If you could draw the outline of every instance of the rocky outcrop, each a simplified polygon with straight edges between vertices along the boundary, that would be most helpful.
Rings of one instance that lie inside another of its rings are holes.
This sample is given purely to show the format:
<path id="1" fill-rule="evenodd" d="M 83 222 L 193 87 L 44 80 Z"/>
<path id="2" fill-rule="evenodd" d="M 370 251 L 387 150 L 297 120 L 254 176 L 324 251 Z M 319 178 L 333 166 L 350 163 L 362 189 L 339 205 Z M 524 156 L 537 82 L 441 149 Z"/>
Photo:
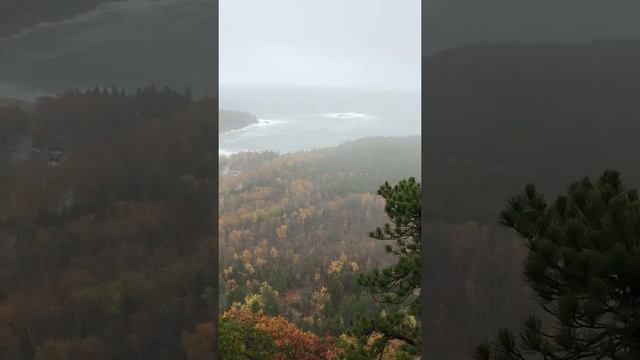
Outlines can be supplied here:
<path id="1" fill-rule="evenodd" d="M 251 114 L 237 111 L 219 110 L 219 133 L 222 134 L 229 131 L 238 129 L 243 128 L 250 125 L 258 123 L 257 117 Z"/>

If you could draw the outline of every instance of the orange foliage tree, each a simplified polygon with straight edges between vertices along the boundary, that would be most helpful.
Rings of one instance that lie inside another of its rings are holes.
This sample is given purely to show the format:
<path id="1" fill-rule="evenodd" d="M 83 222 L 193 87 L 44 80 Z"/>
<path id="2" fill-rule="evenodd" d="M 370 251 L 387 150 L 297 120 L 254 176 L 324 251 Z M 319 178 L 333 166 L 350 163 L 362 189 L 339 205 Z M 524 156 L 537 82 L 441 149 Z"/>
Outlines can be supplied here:
<path id="1" fill-rule="evenodd" d="M 294 324 L 279 316 L 268 316 L 259 311 L 255 313 L 241 308 L 232 308 L 223 315 L 224 318 L 229 318 L 244 323 L 254 323 L 257 330 L 269 333 L 273 339 L 278 351 L 274 356 L 272 360 L 284 360 L 288 359 L 311 360 L 337 359 L 341 351 L 339 347 L 334 344 L 331 338 L 323 339 L 311 332 L 302 330 Z"/>

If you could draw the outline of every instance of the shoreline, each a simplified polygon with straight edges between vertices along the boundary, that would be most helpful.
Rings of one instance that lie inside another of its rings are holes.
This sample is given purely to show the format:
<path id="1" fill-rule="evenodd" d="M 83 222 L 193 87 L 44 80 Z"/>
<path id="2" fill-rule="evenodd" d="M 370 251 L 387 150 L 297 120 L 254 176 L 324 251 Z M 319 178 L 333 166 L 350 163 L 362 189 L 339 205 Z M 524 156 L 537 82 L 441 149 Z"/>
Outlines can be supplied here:
<path id="1" fill-rule="evenodd" d="M 326 146 L 309 149 L 298 149 L 289 151 L 265 150 L 246 150 L 232 151 L 219 148 L 218 154 L 219 158 L 228 158 L 234 155 L 243 153 L 256 152 L 256 153 L 271 152 L 277 153 L 279 155 L 284 155 L 297 153 L 310 152 L 328 149 L 336 148 L 347 145 L 363 141 L 378 139 L 396 139 L 409 138 L 422 137 L 422 134 L 410 134 L 412 135 L 396 136 L 368 136 L 360 137 L 345 141 L 339 144 L 331 146 Z"/>

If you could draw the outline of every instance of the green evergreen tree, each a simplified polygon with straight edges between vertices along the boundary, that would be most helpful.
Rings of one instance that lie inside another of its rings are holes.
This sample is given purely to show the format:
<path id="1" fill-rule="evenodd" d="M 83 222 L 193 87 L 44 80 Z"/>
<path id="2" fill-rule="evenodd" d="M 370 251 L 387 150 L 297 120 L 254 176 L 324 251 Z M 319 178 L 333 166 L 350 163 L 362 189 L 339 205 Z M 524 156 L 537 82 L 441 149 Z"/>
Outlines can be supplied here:
<path id="1" fill-rule="evenodd" d="M 278 302 L 279 293 L 275 290 L 267 283 L 263 283 L 260 287 L 259 294 L 262 300 L 263 304 L 263 310 L 266 315 L 273 316 L 280 316 L 279 300 Z"/>
<path id="2" fill-rule="evenodd" d="M 371 358 L 384 352 L 390 340 L 401 340 L 405 345 L 404 350 L 406 354 L 418 355 L 420 350 L 421 327 L 419 322 L 420 314 L 421 262 L 421 185 L 413 178 L 402 180 L 395 186 L 386 183 L 377 191 L 386 201 L 385 210 L 392 222 L 370 233 L 371 238 L 392 243 L 386 245 L 386 251 L 394 255 L 397 260 L 393 265 L 382 269 L 377 268 L 370 272 L 359 276 L 358 283 L 369 288 L 375 301 L 383 306 L 384 310 L 373 318 L 360 318 L 353 327 L 352 333 L 359 337 L 360 341 L 356 347 L 347 350 L 344 355 L 348 358 Z M 373 346 L 366 346 L 373 334 L 383 335 L 373 342 Z"/>
<path id="3" fill-rule="evenodd" d="M 509 200 L 507 208 L 501 213 L 501 223 L 513 229 L 527 241 L 528 253 L 524 266 L 524 276 L 536 294 L 537 301 L 545 314 L 544 319 L 552 322 L 551 327 L 536 316 L 530 316 L 517 336 L 505 328 L 500 331 L 496 340 L 479 346 L 476 350 L 475 359 L 481 360 L 544 359 L 562 360 L 579 359 L 640 359 L 638 344 L 640 324 L 640 206 L 638 191 L 624 188 L 619 172 L 605 171 L 596 182 L 586 178 L 571 185 L 566 193 L 549 205 L 533 185 L 528 185 L 524 193 Z"/>

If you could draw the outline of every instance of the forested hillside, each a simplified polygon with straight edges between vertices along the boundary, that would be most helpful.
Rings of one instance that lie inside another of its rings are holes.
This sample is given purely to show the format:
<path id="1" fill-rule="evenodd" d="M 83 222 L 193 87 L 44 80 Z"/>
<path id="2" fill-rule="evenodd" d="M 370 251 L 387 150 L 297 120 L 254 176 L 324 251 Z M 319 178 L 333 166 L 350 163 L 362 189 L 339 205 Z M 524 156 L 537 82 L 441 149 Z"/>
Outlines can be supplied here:
<path id="1" fill-rule="evenodd" d="M 517 328 L 533 308 L 530 294 L 522 280 L 521 265 L 526 253 L 525 242 L 505 230 L 498 229 L 498 219 L 508 197 L 521 191 L 525 183 L 536 183 L 541 191 L 551 197 L 564 191 L 567 184 L 586 175 L 594 176 L 609 168 L 620 170 L 631 185 L 640 183 L 640 171 L 632 156 L 638 152 L 636 135 L 640 130 L 637 95 L 640 85 L 640 40 L 612 40 L 578 44 L 493 44 L 471 45 L 441 52 L 426 59 L 424 67 L 425 85 L 423 106 L 425 110 L 424 147 L 426 152 L 424 188 L 426 192 L 425 216 L 429 224 L 425 236 L 427 242 L 424 262 L 430 277 L 423 279 L 427 288 L 425 334 L 439 334 L 427 338 L 430 352 L 440 354 L 439 359 L 448 360 L 469 359 L 474 347 L 484 339 L 492 337 L 499 327 Z"/>
<path id="2" fill-rule="evenodd" d="M 0 355 L 8 359 L 182 359 L 198 345 L 190 341 L 197 325 L 213 321 L 213 305 L 217 275 L 214 271 L 216 209 L 214 204 L 216 168 L 212 167 L 217 151 L 211 139 L 215 136 L 216 101 L 212 99 L 195 100 L 171 90 L 148 87 L 130 95 L 118 90 L 70 91 L 55 97 L 40 99 L 28 113 L 14 106 L 0 109 L 2 133 L 0 187 Z"/>
<path id="3" fill-rule="evenodd" d="M 29 108 L 7 105 L 0 107 L 1 160 L 0 187 L 0 355 L 12 360 L 133 359 L 198 359 L 213 355 L 215 293 L 220 280 L 220 307 L 230 318 L 221 321 L 221 344 L 238 334 L 261 336 L 257 328 L 270 328 L 274 340 L 289 341 L 324 357 L 337 355 L 348 339 L 340 336 L 349 331 L 358 316 L 373 316 L 383 307 L 373 302 L 367 288 L 356 283 L 357 275 L 395 260 L 384 252 L 384 244 L 368 237 L 369 232 L 389 221 L 384 211 L 384 200 L 374 192 L 386 181 L 394 182 L 420 173 L 420 138 L 370 138 L 327 149 L 283 155 L 272 153 L 244 153 L 220 159 L 220 167 L 229 169 L 220 179 L 220 218 L 214 201 L 217 151 L 215 146 L 217 99 L 194 99 L 187 93 L 151 86 L 128 94 L 120 89 L 69 90 L 57 96 L 40 99 Z M 220 273 L 215 273 L 215 225 L 220 233 Z M 393 341 L 385 356 L 393 358 L 400 346 Z M 246 307 L 266 309 L 262 315 L 243 312 Z M 257 324 L 248 330 L 238 319 Z"/>
<path id="4" fill-rule="evenodd" d="M 220 202 L 219 228 L 221 261 L 220 312 L 255 303 L 267 315 L 282 316 L 298 327 L 328 339 L 346 335 L 360 316 L 372 318 L 385 307 L 373 300 L 367 288 L 357 284 L 357 275 L 394 261 L 384 250 L 384 244 L 369 237 L 371 231 L 389 221 L 384 211 L 385 201 L 374 192 L 386 181 L 396 182 L 402 178 L 420 175 L 420 137 L 402 138 L 370 138 L 344 144 L 335 148 L 281 155 L 273 153 L 243 153 L 221 159 L 220 166 L 229 169 L 221 178 L 219 198 Z"/>

